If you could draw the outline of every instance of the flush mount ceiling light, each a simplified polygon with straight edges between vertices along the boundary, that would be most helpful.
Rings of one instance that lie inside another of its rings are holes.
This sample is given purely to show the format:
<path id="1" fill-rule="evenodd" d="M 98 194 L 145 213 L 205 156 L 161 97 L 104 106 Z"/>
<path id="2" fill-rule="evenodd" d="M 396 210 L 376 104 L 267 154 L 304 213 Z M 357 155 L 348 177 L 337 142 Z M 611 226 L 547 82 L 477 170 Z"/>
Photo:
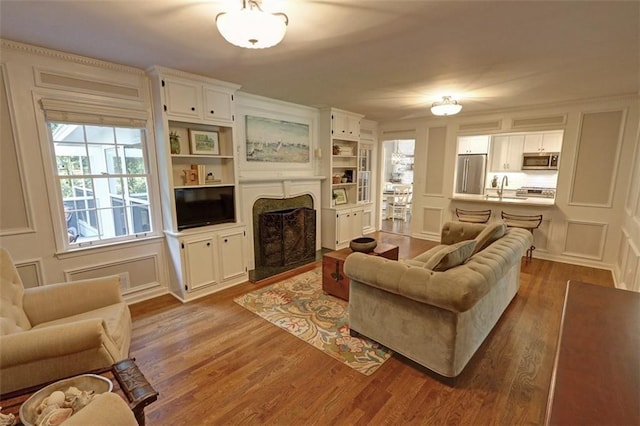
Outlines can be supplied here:
<path id="1" fill-rule="evenodd" d="M 454 115 L 460 112 L 463 106 L 449 96 L 443 96 L 442 101 L 432 103 L 431 111 L 434 115 L 441 116 L 445 116 Z"/>
<path id="2" fill-rule="evenodd" d="M 269 13 L 262 10 L 257 0 L 242 0 L 243 6 L 241 10 L 219 13 L 216 18 L 216 24 L 221 35 L 230 43 L 240 47 L 254 49 L 266 48 L 274 46 L 281 42 L 285 34 L 288 23 L 288 17 L 283 13 Z"/>

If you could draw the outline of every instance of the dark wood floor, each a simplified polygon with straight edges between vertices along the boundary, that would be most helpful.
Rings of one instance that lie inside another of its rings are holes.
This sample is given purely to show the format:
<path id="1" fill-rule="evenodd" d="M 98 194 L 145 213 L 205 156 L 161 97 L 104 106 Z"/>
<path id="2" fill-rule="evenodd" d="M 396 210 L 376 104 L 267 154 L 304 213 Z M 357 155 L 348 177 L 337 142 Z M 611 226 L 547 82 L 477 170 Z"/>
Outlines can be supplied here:
<path id="1" fill-rule="evenodd" d="M 233 298 L 257 288 L 256 284 L 247 283 L 183 305 L 168 295 L 131 306 L 133 318 L 132 354 L 145 375 L 160 393 L 159 399 L 146 409 L 148 425 L 273 424 L 386 424 L 535 425 L 543 423 L 566 282 L 571 279 L 613 287 L 610 271 L 534 259 L 531 263 L 522 267 L 520 291 L 492 332 L 459 377 L 455 389 L 443 384 L 403 360 L 393 357 L 371 376 L 364 376 L 234 303 Z M 378 239 L 400 245 L 400 258 L 411 257 L 435 244 L 398 235 L 380 233 Z"/>

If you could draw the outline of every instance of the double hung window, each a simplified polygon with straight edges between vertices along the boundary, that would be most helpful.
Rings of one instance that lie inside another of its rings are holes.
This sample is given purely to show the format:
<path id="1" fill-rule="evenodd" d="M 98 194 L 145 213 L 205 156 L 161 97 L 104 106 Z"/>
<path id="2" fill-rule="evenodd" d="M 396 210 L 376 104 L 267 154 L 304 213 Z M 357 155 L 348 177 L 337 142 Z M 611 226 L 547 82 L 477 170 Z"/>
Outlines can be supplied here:
<path id="1" fill-rule="evenodd" d="M 152 216 L 150 209 L 150 187 L 146 140 L 146 128 L 140 123 L 130 126 L 88 124 L 82 121 L 74 122 L 47 119 L 47 124 L 55 162 L 54 172 L 61 203 L 58 207 L 63 214 L 66 230 L 65 247 L 79 247 L 134 239 L 153 232 Z"/>

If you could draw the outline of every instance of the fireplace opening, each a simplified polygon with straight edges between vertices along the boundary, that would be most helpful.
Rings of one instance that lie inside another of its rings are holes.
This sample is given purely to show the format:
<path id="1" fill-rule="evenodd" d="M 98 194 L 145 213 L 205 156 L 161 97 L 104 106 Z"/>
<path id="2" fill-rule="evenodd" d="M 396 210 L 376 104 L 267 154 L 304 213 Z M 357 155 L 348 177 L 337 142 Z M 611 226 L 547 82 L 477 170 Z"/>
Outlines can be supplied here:
<path id="1" fill-rule="evenodd" d="M 254 253 L 255 269 L 249 273 L 250 280 L 255 282 L 317 260 L 321 252 L 316 253 L 316 212 L 311 194 L 282 199 L 262 198 L 255 201 L 253 208 L 253 219 Z"/>
<path id="2" fill-rule="evenodd" d="M 315 210 L 305 207 L 265 212 L 259 215 L 259 223 L 261 247 L 262 247 L 260 266 L 287 266 L 304 261 L 313 261 L 315 257 L 315 240 L 316 218 Z"/>

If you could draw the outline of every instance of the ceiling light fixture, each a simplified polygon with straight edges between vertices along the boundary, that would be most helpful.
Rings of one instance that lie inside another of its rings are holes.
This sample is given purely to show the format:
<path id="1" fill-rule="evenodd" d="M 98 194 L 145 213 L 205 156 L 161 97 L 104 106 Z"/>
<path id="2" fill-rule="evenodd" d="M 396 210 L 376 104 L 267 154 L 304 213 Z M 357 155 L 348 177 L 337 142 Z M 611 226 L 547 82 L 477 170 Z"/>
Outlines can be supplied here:
<path id="1" fill-rule="evenodd" d="M 441 101 L 432 103 L 431 111 L 434 115 L 441 116 L 445 116 L 454 115 L 460 112 L 463 106 L 449 96 L 443 96 Z"/>
<path id="2" fill-rule="evenodd" d="M 266 48 L 274 46 L 281 42 L 285 34 L 288 23 L 288 17 L 283 13 L 269 13 L 262 10 L 257 0 L 242 0 L 243 6 L 241 10 L 221 13 L 216 16 L 216 24 L 219 31 L 224 38 L 230 43 L 240 47 L 254 49 Z"/>

